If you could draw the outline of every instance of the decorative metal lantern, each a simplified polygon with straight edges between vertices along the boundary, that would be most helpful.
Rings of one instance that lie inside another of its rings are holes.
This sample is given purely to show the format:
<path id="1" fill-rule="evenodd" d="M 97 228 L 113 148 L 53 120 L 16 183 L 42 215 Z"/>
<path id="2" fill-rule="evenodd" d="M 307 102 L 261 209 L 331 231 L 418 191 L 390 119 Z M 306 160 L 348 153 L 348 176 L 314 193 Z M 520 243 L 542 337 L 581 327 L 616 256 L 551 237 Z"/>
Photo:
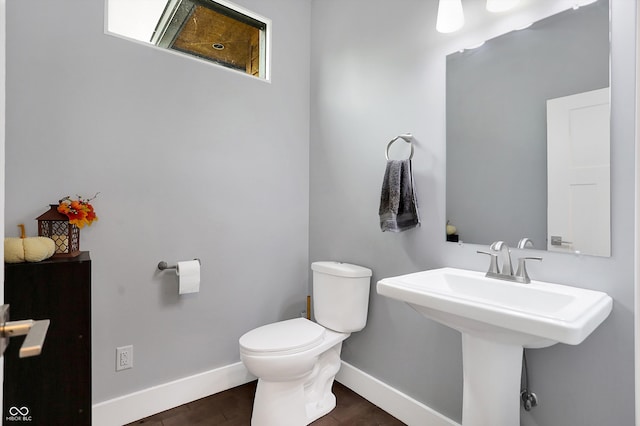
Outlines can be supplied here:
<path id="1" fill-rule="evenodd" d="M 38 236 L 51 238 L 55 243 L 56 250 L 53 257 L 74 257 L 80 254 L 79 244 L 80 230 L 76 225 L 69 223 L 69 218 L 64 214 L 57 211 L 58 204 L 50 204 L 50 210 L 41 215 L 36 219 L 38 222 Z"/>

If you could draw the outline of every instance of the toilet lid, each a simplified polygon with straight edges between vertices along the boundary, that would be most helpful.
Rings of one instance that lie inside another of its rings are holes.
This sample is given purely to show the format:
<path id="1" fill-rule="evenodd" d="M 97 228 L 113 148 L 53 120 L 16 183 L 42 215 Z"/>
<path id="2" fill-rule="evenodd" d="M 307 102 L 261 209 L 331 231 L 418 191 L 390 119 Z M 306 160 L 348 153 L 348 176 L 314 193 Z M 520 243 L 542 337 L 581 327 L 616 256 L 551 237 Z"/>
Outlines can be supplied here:
<path id="1" fill-rule="evenodd" d="M 244 334 L 239 340 L 239 344 L 243 350 L 256 353 L 273 354 L 277 352 L 297 353 L 313 347 L 320 343 L 323 339 L 325 331 L 324 327 L 304 318 L 296 318 L 259 327 Z"/>

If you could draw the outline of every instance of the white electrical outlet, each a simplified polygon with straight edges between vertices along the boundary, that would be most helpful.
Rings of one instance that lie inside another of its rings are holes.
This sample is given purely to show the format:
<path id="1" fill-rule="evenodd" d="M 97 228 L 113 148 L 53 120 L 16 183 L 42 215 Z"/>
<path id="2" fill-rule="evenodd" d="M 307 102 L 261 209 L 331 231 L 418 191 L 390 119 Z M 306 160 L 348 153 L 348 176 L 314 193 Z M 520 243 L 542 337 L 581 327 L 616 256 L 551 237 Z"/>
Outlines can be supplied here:
<path id="1" fill-rule="evenodd" d="M 119 371 L 132 368 L 133 366 L 133 348 L 132 344 L 127 346 L 119 347 L 116 348 L 116 371 Z"/>

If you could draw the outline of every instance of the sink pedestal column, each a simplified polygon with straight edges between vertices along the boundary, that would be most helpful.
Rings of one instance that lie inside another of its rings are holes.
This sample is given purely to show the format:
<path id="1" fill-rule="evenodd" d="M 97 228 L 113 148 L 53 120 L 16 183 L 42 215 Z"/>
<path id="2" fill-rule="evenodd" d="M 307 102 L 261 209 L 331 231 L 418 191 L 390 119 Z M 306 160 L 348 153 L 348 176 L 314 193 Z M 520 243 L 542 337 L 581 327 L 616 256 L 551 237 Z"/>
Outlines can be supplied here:
<path id="1" fill-rule="evenodd" d="M 463 365 L 463 403 L 462 426 L 512 426 L 520 424 L 520 393 L 523 347 L 518 345 L 499 343 L 462 332 Z"/>

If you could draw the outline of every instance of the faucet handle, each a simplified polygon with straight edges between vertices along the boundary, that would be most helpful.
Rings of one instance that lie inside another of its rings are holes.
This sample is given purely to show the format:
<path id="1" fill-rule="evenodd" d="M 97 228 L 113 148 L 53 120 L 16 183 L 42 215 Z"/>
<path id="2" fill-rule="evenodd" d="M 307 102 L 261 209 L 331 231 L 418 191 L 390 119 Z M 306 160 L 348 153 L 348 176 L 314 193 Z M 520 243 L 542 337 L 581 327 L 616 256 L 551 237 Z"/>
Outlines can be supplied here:
<path id="1" fill-rule="evenodd" d="M 518 265 L 517 270 L 515 275 L 516 281 L 527 284 L 531 281 L 526 268 L 526 260 L 531 260 L 542 261 L 542 257 L 525 256 L 518 259 Z"/>
<path id="2" fill-rule="evenodd" d="M 487 273 L 495 274 L 499 274 L 499 269 L 497 261 L 497 254 L 479 250 L 476 253 L 488 255 L 490 256 L 490 265 Z"/>

